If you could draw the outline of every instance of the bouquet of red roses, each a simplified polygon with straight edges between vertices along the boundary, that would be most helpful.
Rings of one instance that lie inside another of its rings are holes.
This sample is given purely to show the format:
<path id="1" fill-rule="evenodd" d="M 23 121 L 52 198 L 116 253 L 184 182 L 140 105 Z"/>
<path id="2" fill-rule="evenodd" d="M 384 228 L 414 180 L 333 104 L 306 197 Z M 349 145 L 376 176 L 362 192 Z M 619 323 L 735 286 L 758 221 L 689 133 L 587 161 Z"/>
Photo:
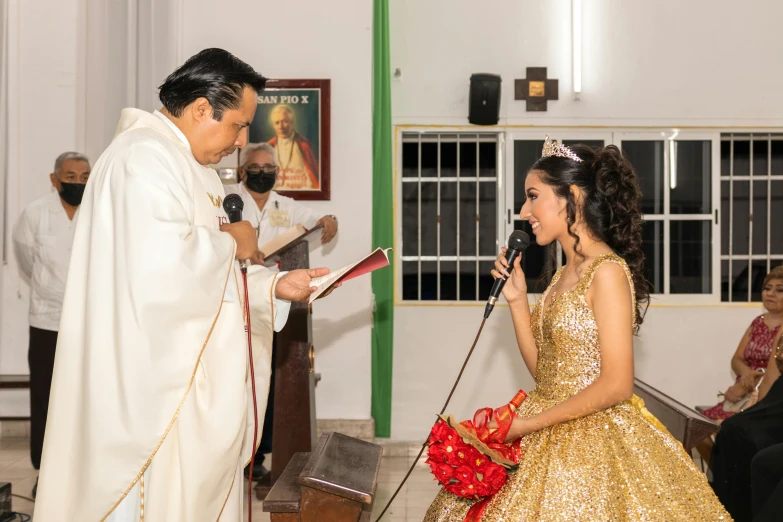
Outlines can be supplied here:
<path id="1" fill-rule="evenodd" d="M 472 420 L 456 423 L 451 416 L 441 416 L 432 429 L 428 441 L 428 457 L 426 461 L 436 478 L 446 490 L 460 497 L 475 499 L 492 496 L 501 488 L 507 479 L 507 472 L 515 469 L 519 461 L 521 454 L 519 441 L 509 444 L 504 443 L 514 417 L 514 409 L 518 408 L 527 396 L 521 389 L 509 404 L 495 410 L 484 408 L 477 411 Z M 490 429 L 487 424 L 494 419 L 497 423 L 498 429 Z"/>

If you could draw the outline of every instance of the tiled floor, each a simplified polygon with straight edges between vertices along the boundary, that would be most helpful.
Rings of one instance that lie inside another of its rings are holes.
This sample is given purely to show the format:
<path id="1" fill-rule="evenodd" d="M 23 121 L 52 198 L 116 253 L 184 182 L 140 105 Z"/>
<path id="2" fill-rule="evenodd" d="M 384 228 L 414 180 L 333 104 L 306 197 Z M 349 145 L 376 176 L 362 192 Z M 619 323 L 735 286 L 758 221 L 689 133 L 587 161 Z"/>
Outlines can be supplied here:
<path id="1" fill-rule="evenodd" d="M 439 489 L 422 458 L 419 464 L 381 522 L 421 521 L 427 508 Z M 31 466 L 29 456 L 29 440 L 22 438 L 0 438 L 0 482 L 12 482 L 12 494 L 30 497 L 37 473 Z M 373 522 L 397 487 L 413 461 L 413 457 L 384 457 L 381 466 Z M 14 511 L 32 515 L 34 510 L 34 503 L 17 497 L 13 497 L 12 506 Z M 261 502 L 253 501 L 253 521 L 270 521 L 269 515 L 261 511 Z M 395 455 L 401 451 L 394 451 Z"/>

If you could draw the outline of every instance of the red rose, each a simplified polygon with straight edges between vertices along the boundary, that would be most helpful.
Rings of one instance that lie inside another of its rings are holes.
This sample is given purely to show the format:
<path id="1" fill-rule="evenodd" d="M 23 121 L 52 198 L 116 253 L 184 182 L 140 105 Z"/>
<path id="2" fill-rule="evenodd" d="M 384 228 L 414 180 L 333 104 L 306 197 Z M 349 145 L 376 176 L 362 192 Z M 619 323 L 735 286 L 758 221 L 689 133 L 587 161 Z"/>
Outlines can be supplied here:
<path id="1" fill-rule="evenodd" d="M 462 491 L 465 491 L 465 488 L 458 482 L 452 482 L 454 483 L 444 484 L 444 489 L 449 492 L 455 495 L 463 497 Z"/>
<path id="2" fill-rule="evenodd" d="M 478 473 L 483 475 L 487 467 L 495 464 L 490 459 L 482 454 L 478 453 L 478 454 L 471 463 L 471 467 Z"/>
<path id="3" fill-rule="evenodd" d="M 475 454 L 476 450 L 470 446 L 464 443 L 460 440 L 458 444 L 446 447 L 446 461 L 454 466 L 469 465 L 469 463 L 475 460 Z M 450 447 L 452 451 L 448 451 Z"/>
<path id="4" fill-rule="evenodd" d="M 437 463 L 429 463 L 432 472 L 440 483 L 448 483 L 453 476 L 455 471 L 453 467 L 447 464 Z"/>
<path id="5" fill-rule="evenodd" d="M 506 481 L 508 476 L 506 470 L 501 466 L 493 463 L 492 465 L 486 467 L 483 471 L 483 482 L 487 484 L 494 492 L 498 491 Z"/>
<path id="6" fill-rule="evenodd" d="M 459 438 L 455 430 L 449 426 L 445 421 L 438 420 L 431 430 L 430 439 L 430 443 L 439 442 L 448 442 L 455 441 Z"/>
<path id="7" fill-rule="evenodd" d="M 473 484 L 477 481 L 476 473 L 471 467 L 463 465 L 457 467 L 454 473 L 453 478 L 466 485 Z"/>
<path id="8" fill-rule="evenodd" d="M 478 481 L 474 486 L 475 491 L 477 496 L 481 497 L 485 497 L 494 494 L 494 492 L 491 488 L 487 483 L 483 481 Z"/>
<path id="9" fill-rule="evenodd" d="M 431 445 L 428 449 L 428 458 L 438 462 L 446 462 L 447 451 L 445 447 L 440 443 Z"/>
<path id="10" fill-rule="evenodd" d="M 461 497 L 471 499 L 476 497 L 475 489 L 473 485 L 465 485 L 461 483 L 457 482 L 444 486 L 444 490 L 451 492 L 451 493 Z"/>

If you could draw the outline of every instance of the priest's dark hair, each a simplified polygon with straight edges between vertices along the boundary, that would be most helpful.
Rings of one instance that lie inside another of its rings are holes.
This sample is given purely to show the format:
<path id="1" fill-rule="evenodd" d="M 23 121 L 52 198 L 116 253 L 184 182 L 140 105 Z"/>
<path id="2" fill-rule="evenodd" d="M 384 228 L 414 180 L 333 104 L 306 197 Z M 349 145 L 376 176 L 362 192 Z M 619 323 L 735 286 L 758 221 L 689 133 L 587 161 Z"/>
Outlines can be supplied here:
<path id="1" fill-rule="evenodd" d="M 185 63 L 167 77 L 159 89 L 159 98 L 166 110 L 175 117 L 180 117 L 187 106 L 202 97 L 208 100 L 213 110 L 213 118 L 217 121 L 221 121 L 224 110 L 237 109 L 241 104 L 244 87 L 251 87 L 257 92 L 263 91 L 267 80 L 249 65 L 223 49 L 211 48 L 202 51 L 188 59 Z"/>

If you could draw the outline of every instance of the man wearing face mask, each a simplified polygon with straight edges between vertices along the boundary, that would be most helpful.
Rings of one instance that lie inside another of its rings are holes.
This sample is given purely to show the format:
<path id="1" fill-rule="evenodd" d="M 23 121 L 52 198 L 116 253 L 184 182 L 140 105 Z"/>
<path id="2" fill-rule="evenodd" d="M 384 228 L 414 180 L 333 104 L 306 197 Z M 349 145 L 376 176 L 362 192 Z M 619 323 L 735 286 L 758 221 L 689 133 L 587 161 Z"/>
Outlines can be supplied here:
<path id="1" fill-rule="evenodd" d="M 276 148 L 267 143 L 249 143 L 241 152 L 240 183 L 226 186 L 226 193 L 236 193 L 242 197 L 244 204 L 243 216 L 256 229 L 259 247 L 272 240 L 293 226 L 300 224 L 309 230 L 318 225 L 323 225 L 321 240 L 322 244 L 328 244 L 335 236 L 338 229 L 337 218 L 332 215 L 321 216 L 309 208 L 288 197 L 282 196 L 272 190 L 275 184 L 279 166 Z M 252 473 L 253 480 L 260 480 L 269 471 L 263 466 L 265 454 L 271 453 L 272 445 L 274 398 L 274 370 L 271 377 L 261 442 L 256 456 Z M 272 270 L 277 269 L 275 260 L 266 260 L 259 257 L 253 260 L 257 264 L 263 263 Z M 275 353 L 273 340 L 273 369 Z M 250 470 L 246 470 L 246 476 L 250 476 Z"/>
<path id="2" fill-rule="evenodd" d="M 13 235 L 14 248 L 18 266 L 23 278 L 30 282 L 31 290 L 29 320 L 30 328 L 28 357 L 30 372 L 31 432 L 31 458 L 34 469 L 39 469 L 43 444 L 61 310 L 74 237 L 76 217 L 90 172 L 90 163 L 84 155 L 74 152 L 65 152 L 56 159 L 53 173 L 49 176 L 55 191 L 31 203 L 23 212 L 16 224 Z M 32 497 L 37 496 L 35 486 Z"/>
<path id="3" fill-rule="evenodd" d="M 240 183 L 226 186 L 226 193 L 235 193 L 241 196 L 245 205 L 243 217 L 251 223 L 256 230 L 259 247 L 272 240 L 295 225 L 300 224 L 310 230 L 318 225 L 323 225 L 321 240 L 322 244 L 328 244 L 335 236 L 338 229 L 337 218 L 333 215 L 320 215 L 311 209 L 288 197 L 282 196 L 273 190 L 279 170 L 279 164 L 276 149 L 267 143 L 251 143 L 242 149 L 240 158 L 241 166 L 239 170 Z M 264 263 L 268 266 L 274 266 L 270 259 Z"/>

